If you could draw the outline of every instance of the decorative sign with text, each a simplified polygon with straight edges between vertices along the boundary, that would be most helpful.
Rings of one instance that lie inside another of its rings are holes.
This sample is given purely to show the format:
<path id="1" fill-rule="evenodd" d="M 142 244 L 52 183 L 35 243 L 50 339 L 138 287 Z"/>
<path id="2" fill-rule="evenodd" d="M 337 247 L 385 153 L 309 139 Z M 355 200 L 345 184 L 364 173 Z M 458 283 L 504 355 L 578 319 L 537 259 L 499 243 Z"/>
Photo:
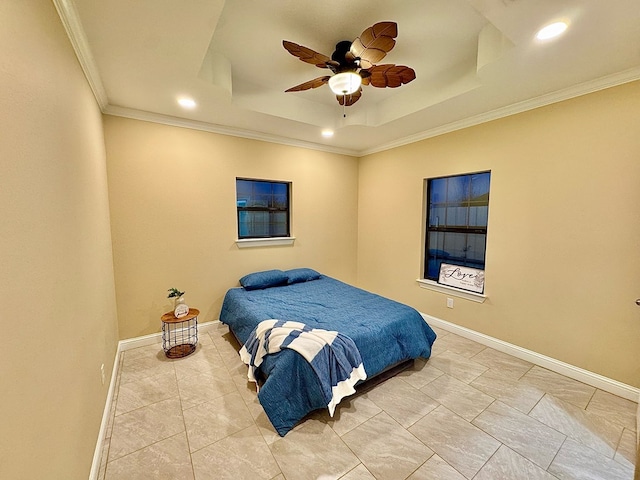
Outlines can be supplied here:
<path id="1" fill-rule="evenodd" d="M 440 269 L 438 283 L 482 294 L 484 290 L 484 270 L 442 263 Z"/>

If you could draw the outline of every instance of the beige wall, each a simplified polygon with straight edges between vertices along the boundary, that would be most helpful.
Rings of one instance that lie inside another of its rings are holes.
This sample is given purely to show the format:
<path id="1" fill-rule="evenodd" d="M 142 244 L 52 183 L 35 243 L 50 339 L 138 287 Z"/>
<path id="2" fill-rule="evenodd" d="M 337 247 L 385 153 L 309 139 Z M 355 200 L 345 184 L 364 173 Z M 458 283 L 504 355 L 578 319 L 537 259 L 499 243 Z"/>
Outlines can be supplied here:
<path id="1" fill-rule="evenodd" d="M 640 388 L 640 309 L 633 303 L 640 295 L 640 121 L 640 81 L 366 157 L 360 161 L 358 278 L 360 285 L 413 305 L 420 311 Z M 423 179 L 482 170 L 492 170 L 485 288 L 488 299 L 483 305 L 456 298 L 454 310 L 446 308 L 446 295 L 422 289 L 414 281 L 421 276 L 423 207 Z"/>
<path id="2" fill-rule="evenodd" d="M 634 476 L 634 480 L 640 480 L 640 398 L 637 399 L 639 400 L 638 404 L 636 416 L 636 456 Z"/>
<path id="3" fill-rule="evenodd" d="M 84 479 L 88 478 L 109 384 L 101 384 L 100 366 L 104 363 L 108 380 L 117 346 L 117 328 L 107 192 L 105 157 L 101 115 L 51 1 L 46 0 L 3 0 L 0 4 L 0 166 L 2 172 L 0 194 L 0 289 L 2 293 L 0 353 L 0 479 Z"/>
<path id="4" fill-rule="evenodd" d="M 635 191 L 640 175 L 640 137 L 634 115 L 640 105 L 640 83 L 633 83 L 356 160 L 349 157 L 107 116 L 105 122 L 118 306 L 121 339 L 159 331 L 158 316 L 171 307 L 164 292 L 172 285 L 187 291 L 187 303 L 202 309 L 201 321 L 216 320 L 225 291 L 242 275 L 253 270 L 309 266 L 347 281 L 357 281 L 360 286 L 409 303 L 424 312 L 631 385 L 640 386 L 640 373 L 635 353 L 640 345 L 640 310 L 633 304 L 640 292 L 633 279 L 640 266 L 637 249 L 640 197 Z M 492 173 L 486 292 L 489 298 L 483 305 L 456 298 L 454 310 L 445 308 L 445 295 L 419 288 L 414 280 L 420 276 L 424 178 L 490 169 Z M 236 231 L 234 178 L 240 176 L 293 181 L 293 233 L 298 237 L 295 246 L 241 250 L 235 246 Z M 330 203 L 327 209 L 317 198 Z"/>
<path id="5" fill-rule="evenodd" d="M 160 331 L 160 315 L 173 307 L 167 298 L 167 289 L 175 287 L 186 291 L 186 303 L 201 310 L 200 321 L 210 321 L 218 318 L 224 294 L 246 273 L 273 268 L 283 269 L 306 266 L 346 281 L 356 282 L 357 216 L 357 159 L 345 156 L 109 116 L 105 116 L 105 129 L 120 338 L 129 338 Z M 236 177 L 292 181 L 292 233 L 296 238 L 294 246 L 239 249 L 235 243 L 237 237 L 235 185 Z"/>
<path id="6" fill-rule="evenodd" d="M 107 392 L 99 377 L 102 363 L 109 379 L 118 340 L 159 331 L 159 315 L 170 307 L 165 290 L 174 286 L 187 290 L 187 302 L 202 310 L 201 321 L 217 319 L 224 292 L 248 271 L 306 266 L 412 304 L 422 311 L 632 385 L 640 386 L 637 353 L 640 349 L 640 314 L 633 302 L 640 294 L 636 277 L 640 270 L 639 233 L 640 83 L 631 84 L 361 159 L 106 116 L 103 121 L 52 4 L 47 0 L 5 0 L 0 3 L 0 146 L 2 226 L 0 233 L 0 284 L 5 304 L 0 320 L 4 335 L 0 365 L 0 478 L 87 478 Z M 414 279 L 420 276 L 423 178 L 492 169 L 487 276 L 487 303 L 480 305 L 457 299 L 453 310 L 445 309 L 445 296 L 418 288 Z M 239 250 L 235 245 L 235 176 L 293 181 L 293 246 Z M 111 215 L 110 223 L 103 133 L 106 137 Z M 116 316 L 116 292 L 120 333 Z"/>

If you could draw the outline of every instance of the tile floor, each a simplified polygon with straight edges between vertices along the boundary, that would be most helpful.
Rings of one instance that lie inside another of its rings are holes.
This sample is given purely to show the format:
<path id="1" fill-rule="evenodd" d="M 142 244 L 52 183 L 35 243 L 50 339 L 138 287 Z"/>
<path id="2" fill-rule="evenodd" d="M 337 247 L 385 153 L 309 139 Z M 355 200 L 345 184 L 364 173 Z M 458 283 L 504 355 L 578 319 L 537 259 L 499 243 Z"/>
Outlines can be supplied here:
<path id="1" fill-rule="evenodd" d="M 438 338 L 429 361 L 418 360 L 413 368 L 342 401 L 333 418 L 318 410 L 282 439 L 275 433 L 256 398 L 255 388 L 246 382 L 246 367 L 238 360 L 237 347 L 224 324 L 215 324 L 207 333 L 201 332 L 197 352 L 183 359 L 168 360 L 158 344 L 122 352 L 114 397 L 101 460 L 99 480 L 171 479 L 182 480 L 234 479 L 297 480 L 333 479 L 354 480 L 376 479 L 447 480 L 534 480 L 573 479 L 632 480 L 636 433 L 636 404 L 437 328 Z"/>

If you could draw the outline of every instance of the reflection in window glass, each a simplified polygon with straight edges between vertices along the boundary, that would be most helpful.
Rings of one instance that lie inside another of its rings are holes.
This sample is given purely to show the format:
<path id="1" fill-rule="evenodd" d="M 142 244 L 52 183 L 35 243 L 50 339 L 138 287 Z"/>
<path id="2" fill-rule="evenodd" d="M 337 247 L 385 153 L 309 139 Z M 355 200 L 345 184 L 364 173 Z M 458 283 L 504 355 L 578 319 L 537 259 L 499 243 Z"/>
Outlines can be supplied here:
<path id="1" fill-rule="evenodd" d="M 438 279 L 441 262 L 480 269 L 485 269 L 485 260 L 490 180 L 490 172 L 477 173 L 425 180 L 427 194 L 425 252 L 424 278 L 434 280 Z"/>

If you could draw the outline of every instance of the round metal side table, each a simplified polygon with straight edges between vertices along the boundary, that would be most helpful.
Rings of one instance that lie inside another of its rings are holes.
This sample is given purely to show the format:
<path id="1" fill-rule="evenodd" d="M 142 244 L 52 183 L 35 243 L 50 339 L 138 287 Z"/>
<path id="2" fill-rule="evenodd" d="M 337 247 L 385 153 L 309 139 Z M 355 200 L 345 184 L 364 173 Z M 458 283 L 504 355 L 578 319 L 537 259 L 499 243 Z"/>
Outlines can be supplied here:
<path id="1" fill-rule="evenodd" d="M 189 312 L 186 316 L 179 318 L 175 317 L 173 311 L 165 313 L 161 318 L 162 324 L 162 333 L 163 349 L 167 358 L 179 358 L 187 356 L 195 351 L 198 339 L 198 335 L 197 318 L 200 313 L 198 309 L 189 308 Z"/>

